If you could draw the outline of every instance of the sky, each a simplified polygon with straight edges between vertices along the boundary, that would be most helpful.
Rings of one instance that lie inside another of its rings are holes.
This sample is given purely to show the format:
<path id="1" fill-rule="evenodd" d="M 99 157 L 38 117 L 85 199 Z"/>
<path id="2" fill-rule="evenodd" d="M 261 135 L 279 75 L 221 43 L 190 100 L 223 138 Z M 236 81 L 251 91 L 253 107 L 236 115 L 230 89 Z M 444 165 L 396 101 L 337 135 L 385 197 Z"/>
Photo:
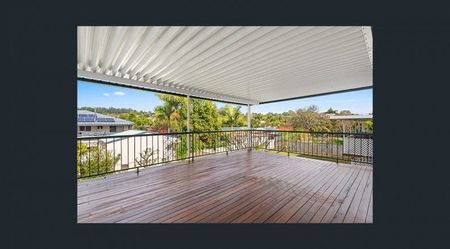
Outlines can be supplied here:
<path id="1" fill-rule="evenodd" d="M 113 86 L 88 82 L 78 80 L 77 89 L 78 93 L 77 96 L 78 108 L 83 107 L 104 107 L 129 108 L 141 111 L 153 111 L 155 107 L 162 103 L 159 99 L 153 92 L 122 87 Z M 290 110 L 295 110 L 313 105 L 317 105 L 321 113 L 331 108 L 339 110 L 350 110 L 352 113 L 363 114 L 373 113 L 372 104 L 372 89 L 365 90 L 319 96 L 295 100 L 252 106 L 252 112 L 259 113 L 266 113 L 270 112 L 277 113 L 281 113 Z M 219 109 L 226 104 L 219 102 L 215 102 Z"/>

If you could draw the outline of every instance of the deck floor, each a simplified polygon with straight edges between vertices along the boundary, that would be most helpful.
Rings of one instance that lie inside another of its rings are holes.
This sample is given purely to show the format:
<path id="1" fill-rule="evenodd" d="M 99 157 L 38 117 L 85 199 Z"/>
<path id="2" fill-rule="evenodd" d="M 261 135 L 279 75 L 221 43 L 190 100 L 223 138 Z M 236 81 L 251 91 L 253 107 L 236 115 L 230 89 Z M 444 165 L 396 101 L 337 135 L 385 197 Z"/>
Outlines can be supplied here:
<path id="1" fill-rule="evenodd" d="M 228 155 L 222 154 L 196 158 L 193 163 L 183 161 L 141 170 L 138 176 L 135 171 L 125 172 L 98 178 L 78 181 L 78 223 L 265 223 L 372 223 L 372 167 L 343 164 L 311 159 L 281 155 L 259 151 L 237 151 Z"/>

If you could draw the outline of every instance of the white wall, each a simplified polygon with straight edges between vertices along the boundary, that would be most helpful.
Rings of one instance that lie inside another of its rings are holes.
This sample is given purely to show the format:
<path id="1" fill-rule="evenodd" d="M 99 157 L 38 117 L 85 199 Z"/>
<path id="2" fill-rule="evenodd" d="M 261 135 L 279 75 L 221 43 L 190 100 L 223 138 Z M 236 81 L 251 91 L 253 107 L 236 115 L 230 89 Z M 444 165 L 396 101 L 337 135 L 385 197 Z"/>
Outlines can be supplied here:
<path id="1" fill-rule="evenodd" d="M 85 131 L 87 130 L 82 131 L 80 130 L 80 126 L 77 126 L 77 134 L 80 135 L 84 136 L 95 135 L 107 135 L 128 130 L 130 130 L 129 126 L 127 125 L 117 125 L 116 128 L 116 132 L 110 132 L 110 126 L 106 125 L 107 126 L 103 125 L 101 129 L 98 128 L 98 126 L 91 126 L 91 131 Z"/>
<path id="2" fill-rule="evenodd" d="M 128 164 L 128 168 L 139 166 L 135 161 L 141 159 L 140 153 L 144 154 L 147 148 L 152 149 L 154 152 L 153 157 L 154 163 L 175 160 L 176 158 L 176 152 L 173 150 L 169 150 L 174 153 L 167 153 L 167 146 L 173 143 L 177 143 L 177 139 L 166 135 L 154 135 L 150 136 L 137 136 L 120 138 L 102 139 L 101 140 L 104 144 L 106 141 L 106 149 L 111 153 L 116 155 L 120 154 L 122 159 L 118 161 L 115 166 L 115 170 L 121 170 L 123 164 Z"/>

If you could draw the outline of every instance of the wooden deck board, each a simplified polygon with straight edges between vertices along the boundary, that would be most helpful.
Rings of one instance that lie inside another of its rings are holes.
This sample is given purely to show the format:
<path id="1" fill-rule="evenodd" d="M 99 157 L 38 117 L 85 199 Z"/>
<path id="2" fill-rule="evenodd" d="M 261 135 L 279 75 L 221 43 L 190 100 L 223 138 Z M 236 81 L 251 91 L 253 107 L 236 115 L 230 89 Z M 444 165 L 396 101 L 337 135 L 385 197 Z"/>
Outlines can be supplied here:
<path id="1" fill-rule="evenodd" d="M 78 184 L 78 223 L 258 223 L 372 223 L 373 180 L 371 167 L 343 164 L 297 157 L 292 157 L 259 151 L 238 151 L 227 154 L 221 154 L 196 158 L 194 162 L 181 161 L 151 168 L 141 169 L 139 175 L 134 172 L 123 172 L 93 179 L 80 180 Z"/>

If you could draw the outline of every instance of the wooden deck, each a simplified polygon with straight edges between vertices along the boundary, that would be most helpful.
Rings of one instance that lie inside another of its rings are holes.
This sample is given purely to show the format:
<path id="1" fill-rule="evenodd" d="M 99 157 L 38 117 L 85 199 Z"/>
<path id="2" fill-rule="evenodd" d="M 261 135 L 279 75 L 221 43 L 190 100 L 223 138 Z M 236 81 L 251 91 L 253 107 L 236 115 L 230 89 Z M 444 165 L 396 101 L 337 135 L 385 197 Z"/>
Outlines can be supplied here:
<path id="1" fill-rule="evenodd" d="M 196 158 L 194 163 L 183 161 L 150 168 L 142 169 L 139 175 L 135 172 L 125 172 L 98 178 L 78 181 L 78 223 L 110 223 L 114 222 L 125 223 L 372 223 L 372 167 L 350 165 L 283 155 L 259 151 L 238 151 L 227 155 L 221 154 Z"/>

